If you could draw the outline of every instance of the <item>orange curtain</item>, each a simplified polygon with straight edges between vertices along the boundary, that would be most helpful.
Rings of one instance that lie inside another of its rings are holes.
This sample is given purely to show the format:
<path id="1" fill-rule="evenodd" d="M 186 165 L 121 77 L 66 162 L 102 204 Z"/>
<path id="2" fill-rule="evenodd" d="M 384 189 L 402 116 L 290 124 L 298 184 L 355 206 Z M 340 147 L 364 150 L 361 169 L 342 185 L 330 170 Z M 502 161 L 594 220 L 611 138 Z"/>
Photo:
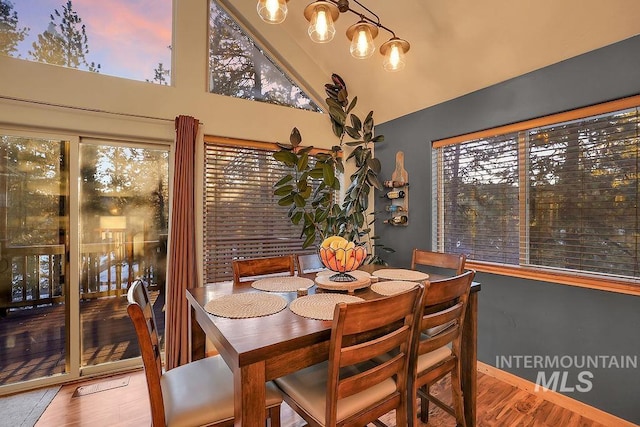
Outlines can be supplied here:
<path id="1" fill-rule="evenodd" d="M 199 120 L 189 116 L 178 116 L 175 120 L 176 138 L 175 145 L 174 182 L 172 195 L 173 199 L 171 219 L 171 229 L 169 242 L 166 314 L 166 340 L 165 353 L 167 370 L 177 367 L 189 361 L 188 348 L 188 318 L 189 314 L 188 305 L 185 294 L 188 287 L 196 287 L 198 278 L 197 272 L 196 255 L 194 183 L 195 151 Z"/>

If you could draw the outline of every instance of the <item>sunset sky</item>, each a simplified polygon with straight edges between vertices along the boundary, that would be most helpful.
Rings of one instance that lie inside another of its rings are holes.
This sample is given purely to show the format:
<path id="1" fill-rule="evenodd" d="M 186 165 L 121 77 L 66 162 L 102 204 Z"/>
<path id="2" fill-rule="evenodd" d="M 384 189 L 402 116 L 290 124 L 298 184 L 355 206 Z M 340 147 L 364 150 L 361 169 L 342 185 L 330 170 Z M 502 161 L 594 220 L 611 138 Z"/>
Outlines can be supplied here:
<path id="1" fill-rule="evenodd" d="M 101 65 L 100 73 L 140 80 L 153 79 L 155 69 L 160 61 L 167 70 L 171 68 L 171 53 L 170 49 L 172 30 L 172 0 L 110 0 L 106 1 L 86 0 L 72 0 L 72 8 L 82 20 L 85 26 L 88 39 L 89 53 L 86 57 L 88 63 L 94 62 Z M 19 28 L 30 27 L 29 35 L 19 46 L 20 58 L 29 59 L 28 52 L 39 34 L 46 30 L 50 21 L 50 16 L 56 8 L 61 15 L 67 0 L 11 0 L 18 15 Z M 62 20 L 54 15 L 56 25 Z"/>

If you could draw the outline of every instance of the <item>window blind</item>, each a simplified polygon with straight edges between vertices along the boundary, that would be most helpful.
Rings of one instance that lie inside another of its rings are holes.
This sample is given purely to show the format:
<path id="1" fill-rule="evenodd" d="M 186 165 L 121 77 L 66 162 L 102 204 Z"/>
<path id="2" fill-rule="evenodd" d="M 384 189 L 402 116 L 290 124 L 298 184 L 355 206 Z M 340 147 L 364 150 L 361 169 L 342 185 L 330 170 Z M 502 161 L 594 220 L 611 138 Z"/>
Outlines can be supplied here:
<path id="1" fill-rule="evenodd" d="M 465 254 L 472 260 L 594 274 L 604 274 L 622 278 L 640 278 L 640 115 L 638 107 L 607 111 L 607 106 L 603 106 L 604 113 L 579 117 L 573 112 L 568 113 L 571 120 L 553 120 L 552 116 L 538 120 L 535 127 L 518 124 L 506 126 L 507 132 L 482 131 L 477 138 L 452 138 L 453 142 L 437 141 L 434 145 L 434 246 L 442 251 Z M 588 107 L 589 112 L 598 111 L 596 107 Z"/>
<path id="2" fill-rule="evenodd" d="M 518 235 L 519 231 L 518 204 L 518 134 L 508 134 L 492 138 L 481 139 L 444 147 L 436 152 L 436 164 L 433 169 L 440 176 L 433 181 L 439 184 L 439 191 L 434 198 L 438 203 L 437 247 L 442 251 L 452 253 L 462 253 L 472 259 L 503 263 L 518 263 Z"/>
<path id="3" fill-rule="evenodd" d="M 277 205 L 278 197 L 273 195 L 273 185 L 286 174 L 285 167 L 272 157 L 274 150 L 263 148 L 236 146 L 206 142 L 205 147 L 204 210 L 204 274 L 206 283 L 231 280 L 233 276 L 232 261 L 236 259 L 263 257 L 294 253 L 310 253 L 314 250 L 302 250 L 303 239 L 300 238 L 300 227 L 292 224 L 287 216 L 288 208 Z"/>
<path id="4" fill-rule="evenodd" d="M 638 187 L 639 169 L 638 108 L 613 113 L 531 130 L 528 134 L 529 156 L 529 263 L 535 265 L 624 276 L 640 277 L 639 266 L 639 192 Z"/>

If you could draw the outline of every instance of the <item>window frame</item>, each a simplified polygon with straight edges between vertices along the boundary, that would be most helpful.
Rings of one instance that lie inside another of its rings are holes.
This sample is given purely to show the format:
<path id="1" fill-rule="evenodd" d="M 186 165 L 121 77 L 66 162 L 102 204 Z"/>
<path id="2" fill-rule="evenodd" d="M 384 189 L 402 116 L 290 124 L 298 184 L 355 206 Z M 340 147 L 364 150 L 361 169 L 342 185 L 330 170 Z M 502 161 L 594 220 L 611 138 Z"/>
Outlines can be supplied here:
<path id="1" fill-rule="evenodd" d="M 433 198 L 434 202 L 432 210 L 433 230 L 432 240 L 434 248 L 442 249 L 442 242 L 438 242 L 438 231 L 442 223 L 442 202 L 438 196 L 441 189 L 441 173 L 437 164 L 436 150 L 443 147 L 462 143 L 474 140 L 493 137 L 504 134 L 515 133 L 559 123 L 582 119 L 587 117 L 610 113 L 640 106 L 640 94 L 625 98 L 515 123 L 438 140 L 432 142 L 433 167 Z M 554 270 L 534 266 L 512 265 L 467 259 L 465 266 L 482 272 L 581 287 L 585 288 L 603 290 L 632 295 L 640 295 L 640 278 L 617 278 L 595 273 Z M 524 220 L 520 222 L 520 246 L 527 237 L 528 229 L 526 196 L 528 189 L 528 185 L 520 185 L 519 217 Z M 519 165 L 528 165 L 528 159 L 520 141 L 518 151 Z M 518 173 L 520 182 L 525 182 L 526 172 L 527 167 L 519 167 Z"/>

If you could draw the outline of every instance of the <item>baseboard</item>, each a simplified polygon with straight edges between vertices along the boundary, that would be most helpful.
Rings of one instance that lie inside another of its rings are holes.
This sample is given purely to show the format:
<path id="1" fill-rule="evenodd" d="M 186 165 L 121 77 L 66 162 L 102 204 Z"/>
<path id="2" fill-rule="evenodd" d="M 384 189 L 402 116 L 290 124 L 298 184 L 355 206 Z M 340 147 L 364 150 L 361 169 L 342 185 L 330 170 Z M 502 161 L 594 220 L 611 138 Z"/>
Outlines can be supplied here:
<path id="1" fill-rule="evenodd" d="M 624 427 L 638 427 L 638 425 L 596 408 L 567 396 L 551 390 L 541 391 L 535 391 L 536 384 L 530 381 L 482 362 L 477 361 L 477 371 L 502 381 L 515 387 L 536 395 L 551 403 L 578 413 L 582 416 L 601 424 L 609 426 Z"/>

